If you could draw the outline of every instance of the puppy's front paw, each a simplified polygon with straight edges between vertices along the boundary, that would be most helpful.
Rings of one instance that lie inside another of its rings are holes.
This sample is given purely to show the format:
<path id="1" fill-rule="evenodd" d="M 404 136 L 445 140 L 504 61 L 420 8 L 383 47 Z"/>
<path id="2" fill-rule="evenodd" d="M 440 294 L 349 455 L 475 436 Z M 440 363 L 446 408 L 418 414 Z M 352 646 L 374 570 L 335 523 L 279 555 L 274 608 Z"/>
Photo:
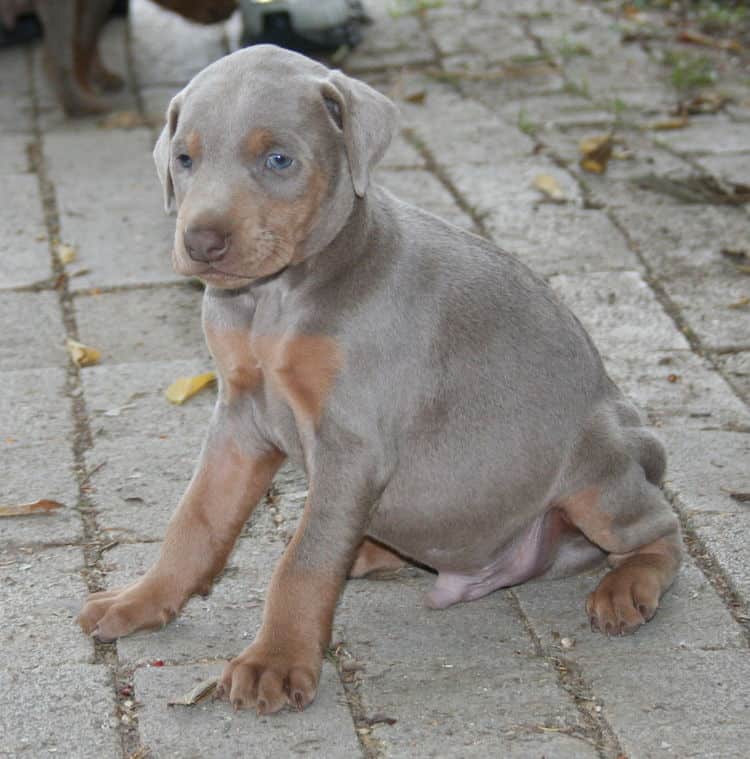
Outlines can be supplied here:
<path id="1" fill-rule="evenodd" d="M 141 629 L 157 629 L 162 627 L 174 618 L 178 612 L 181 604 L 172 600 L 176 595 L 170 593 L 166 584 L 144 579 L 125 587 L 91 594 L 88 598 L 78 618 L 79 624 L 85 633 L 105 642 L 110 641 Z"/>
<path id="2" fill-rule="evenodd" d="M 277 712 L 287 704 L 298 710 L 303 710 L 316 696 L 322 657 L 298 651 L 288 651 L 281 647 L 255 642 L 240 655 L 227 664 L 217 690 L 217 698 L 228 698 L 234 709 L 253 708 L 261 715 Z"/>

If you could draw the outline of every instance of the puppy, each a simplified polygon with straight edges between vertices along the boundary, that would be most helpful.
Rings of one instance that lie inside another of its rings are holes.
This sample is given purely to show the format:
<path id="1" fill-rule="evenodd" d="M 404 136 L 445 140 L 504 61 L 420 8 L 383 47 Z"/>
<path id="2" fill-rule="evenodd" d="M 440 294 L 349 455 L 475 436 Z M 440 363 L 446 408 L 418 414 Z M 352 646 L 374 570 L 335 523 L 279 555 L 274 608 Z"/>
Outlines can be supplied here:
<path id="1" fill-rule="evenodd" d="M 390 101 L 366 85 L 294 53 L 266 45 L 237 52 L 208 67 L 172 100 L 154 154 L 167 206 L 178 209 L 172 262 L 179 273 L 204 279 L 203 326 L 220 377 L 219 396 L 196 472 L 168 528 L 159 559 L 143 578 L 125 587 L 91 595 L 79 618 L 84 631 L 104 640 L 167 623 L 193 594 L 208 592 L 249 515 L 286 457 L 305 467 L 310 487 L 302 519 L 271 579 L 261 627 L 253 644 L 227 665 L 219 688 L 234 704 L 272 713 L 287 703 L 301 709 L 313 699 L 339 593 L 348 573 L 360 575 L 412 559 L 438 572 L 426 603 L 438 609 L 534 578 L 566 576 L 608 558 L 613 567 L 586 602 L 592 626 L 612 636 L 632 632 L 653 615 L 681 560 L 678 521 L 657 486 L 665 468 L 664 450 L 608 376 L 584 328 L 541 279 L 511 255 L 396 198 L 369 180 L 395 129 L 396 109 Z"/>

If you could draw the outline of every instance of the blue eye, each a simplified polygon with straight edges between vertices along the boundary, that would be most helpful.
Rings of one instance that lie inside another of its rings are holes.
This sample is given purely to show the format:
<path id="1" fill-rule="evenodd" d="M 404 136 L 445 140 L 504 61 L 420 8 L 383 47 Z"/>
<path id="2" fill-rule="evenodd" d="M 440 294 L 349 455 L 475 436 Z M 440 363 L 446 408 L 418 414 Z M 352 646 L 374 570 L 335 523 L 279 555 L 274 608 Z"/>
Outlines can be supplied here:
<path id="1" fill-rule="evenodd" d="M 185 169 L 191 169 L 193 162 L 191 157 L 185 154 L 181 154 L 177 156 L 177 162 Z"/>
<path id="2" fill-rule="evenodd" d="M 293 163 L 293 159 L 285 155 L 278 153 L 272 153 L 266 159 L 265 164 L 267 168 L 275 170 L 283 170 L 289 168 Z"/>

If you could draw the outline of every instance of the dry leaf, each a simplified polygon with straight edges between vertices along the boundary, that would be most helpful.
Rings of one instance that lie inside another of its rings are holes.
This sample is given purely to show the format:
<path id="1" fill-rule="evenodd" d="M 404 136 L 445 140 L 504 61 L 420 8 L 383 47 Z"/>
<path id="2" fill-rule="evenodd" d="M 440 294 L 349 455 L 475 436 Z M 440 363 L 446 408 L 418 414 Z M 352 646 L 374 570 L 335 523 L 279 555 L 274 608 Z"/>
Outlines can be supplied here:
<path id="1" fill-rule="evenodd" d="M 99 128 L 108 130 L 121 129 L 132 129 L 144 126 L 150 126 L 148 119 L 136 111 L 119 111 L 111 113 L 99 120 L 98 125 Z"/>
<path id="2" fill-rule="evenodd" d="M 564 192 L 554 177 L 546 174 L 536 175 L 533 181 L 533 187 L 545 195 L 548 200 L 557 203 L 564 203 L 567 199 Z"/>
<path id="3" fill-rule="evenodd" d="M 203 681 L 198 684 L 192 689 L 181 697 L 167 702 L 167 706 L 193 706 L 205 700 L 214 693 L 219 681 L 219 677 L 214 677 Z"/>
<path id="4" fill-rule="evenodd" d="M 56 254 L 61 263 L 65 265 L 72 263 L 76 259 L 77 255 L 76 251 L 72 246 L 62 243 L 58 243 L 56 247 Z"/>
<path id="5" fill-rule="evenodd" d="M 174 381 L 167 389 L 165 394 L 169 401 L 176 404 L 181 404 L 197 393 L 202 389 L 216 380 L 216 374 L 213 370 L 199 375 L 191 377 L 181 377 Z"/>
<path id="6" fill-rule="evenodd" d="M 651 130 L 662 131 L 680 129 L 685 128 L 690 123 L 687 116 L 676 116 L 676 117 L 654 121 L 646 124 L 645 128 Z"/>
<path id="7" fill-rule="evenodd" d="M 703 92 L 687 100 L 681 101 L 671 113 L 676 116 L 681 116 L 701 114 L 713 114 L 719 112 L 731 100 L 726 96 L 716 92 Z"/>
<path id="8" fill-rule="evenodd" d="M 9 506 L 0 506 L 0 517 L 9 517 L 30 515 L 35 514 L 48 513 L 59 508 L 63 508 L 63 504 L 56 501 L 44 499 L 35 502 Z"/>
<path id="9" fill-rule="evenodd" d="M 750 297 L 746 296 L 742 296 L 738 301 L 728 304 L 728 308 L 733 309 L 742 309 L 750 306 Z"/>
<path id="10" fill-rule="evenodd" d="M 580 163 L 581 168 L 590 173 L 601 174 L 606 170 L 607 164 L 612 155 L 614 140 L 611 134 L 586 137 L 579 144 L 579 150 L 582 156 Z"/>
<path id="11" fill-rule="evenodd" d="M 80 367 L 86 366 L 98 363 L 101 357 L 101 352 L 94 348 L 81 343 L 75 340 L 68 338 L 66 342 L 66 346 L 75 364 Z"/>
<path id="12" fill-rule="evenodd" d="M 419 90 L 408 93 L 404 96 L 404 100 L 416 104 L 424 104 L 427 94 L 425 90 Z"/>

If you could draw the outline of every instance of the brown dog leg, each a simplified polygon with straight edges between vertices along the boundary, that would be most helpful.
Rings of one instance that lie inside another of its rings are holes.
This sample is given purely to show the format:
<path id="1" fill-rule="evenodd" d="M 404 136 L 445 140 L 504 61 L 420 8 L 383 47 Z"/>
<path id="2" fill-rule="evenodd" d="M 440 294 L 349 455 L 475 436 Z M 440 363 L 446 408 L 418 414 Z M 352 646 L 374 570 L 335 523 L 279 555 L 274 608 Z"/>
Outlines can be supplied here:
<path id="1" fill-rule="evenodd" d="M 662 538 L 631 553 L 619 556 L 612 554 L 608 559 L 616 568 L 605 576 L 595 591 L 588 596 L 586 607 L 592 628 L 608 635 L 621 635 L 631 633 L 652 618 L 658 608 L 660 597 L 671 584 L 680 564 L 680 542 L 678 533 Z"/>
<path id="2" fill-rule="evenodd" d="M 141 579 L 123 588 L 91 594 L 78 619 L 83 631 L 102 640 L 112 640 L 136 630 L 161 627 L 173 618 L 192 595 L 209 591 L 213 579 L 223 568 L 238 534 L 257 502 L 263 497 L 285 456 L 275 450 L 256 456 L 247 456 L 231 439 L 219 440 L 213 439 L 206 445 L 200 464 L 168 528 L 158 561 Z"/>
<path id="3" fill-rule="evenodd" d="M 366 537 L 360 546 L 354 562 L 349 572 L 349 578 L 361 578 L 373 572 L 380 571 L 395 571 L 404 566 L 406 562 L 403 558 L 383 545 Z"/>
<path id="4" fill-rule="evenodd" d="M 107 69 L 103 64 L 100 57 L 98 45 L 100 34 L 115 0 L 77 0 L 78 5 L 75 50 L 76 77 L 80 84 L 87 88 L 92 84 L 108 92 L 120 90 L 124 83 L 121 77 Z"/>

